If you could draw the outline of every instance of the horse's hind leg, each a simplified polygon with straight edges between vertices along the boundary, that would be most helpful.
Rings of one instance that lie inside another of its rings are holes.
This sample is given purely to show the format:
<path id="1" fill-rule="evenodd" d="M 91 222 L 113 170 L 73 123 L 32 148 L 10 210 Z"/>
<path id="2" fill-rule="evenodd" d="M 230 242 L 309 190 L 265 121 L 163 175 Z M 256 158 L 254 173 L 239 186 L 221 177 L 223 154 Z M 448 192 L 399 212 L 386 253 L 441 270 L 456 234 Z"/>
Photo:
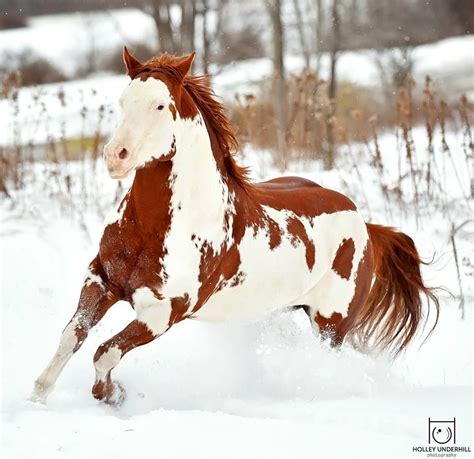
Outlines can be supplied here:
<path id="1" fill-rule="evenodd" d="M 330 270 L 316 287 L 312 300 L 311 307 L 304 308 L 309 317 L 314 328 L 318 328 L 323 339 L 330 339 L 331 346 L 338 347 L 342 344 L 346 336 L 352 329 L 367 299 L 371 286 L 373 271 L 372 251 L 369 244 L 357 268 L 357 273 L 350 277 L 354 279 L 354 289 L 348 298 L 344 293 L 344 282 L 350 282 L 346 279 L 343 279 L 334 267 Z M 347 306 L 347 315 L 343 316 L 340 312 L 333 312 L 342 306 Z M 340 302 L 346 301 L 345 305 Z"/>
<path id="2" fill-rule="evenodd" d="M 53 388 L 56 381 L 65 366 L 75 352 L 80 348 L 87 336 L 91 328 L 97 324 L 107 311 L 118 299 L 115 295 L 108 291 L 100 275 L 99 262 L 95 258 L 89 267 L 89 274 L 84 283 L 81 293 L 77 310 L 63 331 L 57 351 L 48 365 L 35 382 L 33 392 L 30 399 L 34 401 L 40 401 L 44 402 Z"/>
<path id="3" fill-rule="evenodd" d="M 125 391 L 121 386 L 113 382 L 111 378 L 111 372 L 118 364 L 124 355 L 136 347 L 149 343 L 167 331 L 170 327 L 171 305 L 170 301 L 157 299 L 149 289 L 144 287 L 148 294 L 144 303 L 134 306 L 137 311 L 137 319 L 132 321 L 127 327 L 110 339 L 99 346 L 94 357 L 94 363 L 96 371 L 96 379 L 92 391 L 94 398 L 115 405 L 121 404 L 125 397 Z"/>

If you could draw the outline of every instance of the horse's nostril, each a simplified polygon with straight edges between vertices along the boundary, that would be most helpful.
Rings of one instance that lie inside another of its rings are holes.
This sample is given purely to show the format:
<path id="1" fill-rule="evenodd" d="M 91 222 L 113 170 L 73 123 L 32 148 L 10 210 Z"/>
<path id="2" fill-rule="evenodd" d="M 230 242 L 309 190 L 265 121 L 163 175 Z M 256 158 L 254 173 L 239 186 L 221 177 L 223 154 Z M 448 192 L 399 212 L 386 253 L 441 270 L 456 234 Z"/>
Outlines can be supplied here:
<path id="1" fill-rule="evenodd" d="M 119 158 L 123 160 L 124 159 L 128 156 L 128 152 L 125 148 L 121 148 L 123 149 L 119 152 L 119 155 L 118 153 Z"/>

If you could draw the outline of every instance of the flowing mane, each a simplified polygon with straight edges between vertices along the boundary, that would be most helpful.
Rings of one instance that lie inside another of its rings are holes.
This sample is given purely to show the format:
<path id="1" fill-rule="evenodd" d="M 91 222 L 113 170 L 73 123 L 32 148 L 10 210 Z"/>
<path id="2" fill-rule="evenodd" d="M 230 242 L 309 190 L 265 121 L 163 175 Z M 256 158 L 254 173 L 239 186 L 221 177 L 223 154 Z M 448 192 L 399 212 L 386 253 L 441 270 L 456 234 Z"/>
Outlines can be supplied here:
<path id="1" fill-rule="evenodd" d="M 141 76 L 148 77 L 155 73 L 162 73 L 173 79 L 177 83 L 182 80 L 182 84 L 196 105 L 203 117 L 207 127 L 211 129 L 217 141 L 219 151 L 213 151 L 219 164 L 220 159 L 227 176 L 231 178 L 245 190 L 251 188 L 252 184 L 249 178 L 249 168 L 238 165 L 235 156 L 240 147 L 234 128 L 227 115 L 227 110 L 209 85 L 209 77 L 205 75 L 186 75 L 183 80 L 176 67 L 179 57 L 164 53 L 145 62 L 132 77 Z"/>

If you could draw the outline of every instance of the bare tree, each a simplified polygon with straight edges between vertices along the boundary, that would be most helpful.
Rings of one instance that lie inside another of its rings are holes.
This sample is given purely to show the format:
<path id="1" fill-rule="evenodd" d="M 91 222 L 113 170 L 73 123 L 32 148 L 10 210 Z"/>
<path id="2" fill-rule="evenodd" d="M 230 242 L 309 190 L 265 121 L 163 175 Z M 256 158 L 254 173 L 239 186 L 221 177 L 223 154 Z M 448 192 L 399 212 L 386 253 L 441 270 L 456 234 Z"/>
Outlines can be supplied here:
<path id="1" fill-rule="evenodd" d="M 161 52 L 165 52 L 175 53 L 175 43 L 174 43 L 171 25 L 170 6 L 167 0 L 150 0 L 152 16 L 156 25 L 158 42 L 157 45 Z"/>
<path id="2" fill-rule="evenodd" d="M 310 56 L 311 58 L 310 50 L 308 44 L 306 40 L 306 34 L 305 25 L 303 20 L 303 16 L 301 11 L 300 0 L 293 0 L 293 6 L 295 11 L 296 21 L 297 30 L 300 43 L 301 51 L 304 58 L 305 65 L 305 69 L 309 69 L 310 65 Z"/>
<path id="3" fill-rule="evenodd" d="M 203 44 L 202 61 L 202 68 L 204 73 L 207 74 L 209 73 L 210 48 L 209 32 L 208 13 L 208 0 L 201 0 L 202 30 L 202 40 Z"/>
<path id="4" fill-rule="evenodd" d="M 332 31 L 330 57 L 330 73 L 328 89 L 328 95 L 330 106 L 326 114 L 327 144 L 322 152 L 323 156 L 324 165 L 326 169 L 333 169 L 335 152 L 334 150 L 336 141 L 335 134 L 334 118 L 336 106 L 337 77 L 336 70 L 338 54 L 340 49 L 341 34 L 340 27 L 340 23 L 339 8 L 340 0 L 332 0 L 331 16 L 332 24 Z"/>
<path id="5" fill-rule="evenodd" d="M 315 34 L 316 48 L 315 46 L 316 58 L 316 74 L 320 74 L 321 51 L 323 39 L 324 8 L 323 7 L 322 0 L 315 0 L 316 6 L 316 15 Z"/>
<path id="6" fill-rule="evenodd" d="M 195 33 L 196 11 L 196 0 L 186 0 L 179 5 L 181 10 L 180 44 L 179 49 L 180 53 L 190 52 L 195 50 Z"/>
<path id="7" fill-rule="evenodd" d="M 286 88 L 284 58 L 284 34 L 281 16 L 281 0 L 265 0 L 265 4 L 272 23 L 273 39 L 273 56 L 274 90 L 274 108 L 277 124 L 277 135 L 278 155 L 279 165 L 283 168 L 286 164 L 286 153 L 287 149 L 286 140 Z"/>
<path id="8" fill-rule="evenodd" d="M 158 41 L 158 47 L 161 52 L 177 53 L 177 54 L 194 50 L 195 44 L 194 38 L 195 34 L 196 6 L 196 0 L 147 0 L 143 5 L 143 9 L 151 14 L 156 25 Z M 172 6 L 177 6 L 180 11 L 180 21 L 173 21 L 171 13 Z"/>
<path id="9" fill-rule="evenodd" d="M 340 0 L 332 0 L 332 8 L 331 12 L 332 30 L 331 44 L 330 57 L 330 78 L 329 83 L 328 94 L 330 99 L 335 99 L 336 95 L 337 83 L 336 69 L 338 54 L 340 48 L 341 36 L 340 25 L 339 6 Z"/>

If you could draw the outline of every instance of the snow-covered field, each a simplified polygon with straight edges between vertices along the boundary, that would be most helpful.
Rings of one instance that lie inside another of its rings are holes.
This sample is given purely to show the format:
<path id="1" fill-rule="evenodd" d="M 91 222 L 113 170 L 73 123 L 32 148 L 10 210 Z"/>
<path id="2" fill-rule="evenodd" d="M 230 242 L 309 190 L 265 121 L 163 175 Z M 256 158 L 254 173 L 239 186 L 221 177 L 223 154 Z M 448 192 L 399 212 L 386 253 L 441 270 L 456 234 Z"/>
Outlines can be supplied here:
<path id="1" fill-rule="evenodd" d="M 466 297 L 466 320 L 460 321 L 459 300 L 441 292 L 441 319 L 432 337 L 420 349 L 421 337 L 394 363 L 385 355 L 362 355 L 346 345 L 338 353 L 314 337 L 304 312 L 285 313 L 253 325 L 214 325 L 185 321 L 156 341 L 128 354 L 113 374 L 127 388 L 128 398 L 119 410 L 97 403 L 89 393 L 94 378 L 92 357 L 98 345 L 127 324 L 134 316 L 127 304 L 118 304 L 109 312 L 65 370 L 45 407 L 27 401 L 34 380 L 54 352 L 61 331 L 73 312 L 87 263 L 95 253 L 103 224 L 92 210 L 84 216 L 90 239 L 76 221 L 62 215 L 46 196 L 30 191 L 30 198 L 14 209 L 6 200 L 1 206 L 2 294 L 2 456 L 353 456 L 366 457 L 401 456 L 427 457 L 412 451 L 413 446 L 427 446 L 428 417 L 445 420 L 456 418 L 456 445 L 472 446 L 472 355 L 473 253 L 468 227 L 457 240 L 459 253 L 467 260 L 461 267 Z M 387 217 L 371 171 L 363 167 L 374 222 L 398 225 L 414 237 L 422 255 L 429 259 L 436 250 L 436 263 L 423 271 L 428 284 L 445 286 L 457 295 L 458 289 L 447 224 L 436 211 L 424 210 L 420 230 L 411 218 Z M 293 164 L 285 174 L 299 174 L 340 190 L 342 178 L 347 181 L 351 170 L 322 172 L 316 163 Z M 256 177 L 272 176 L 277 173 L 262 153 L 247 151 L 245 163 L 253 164 Z M 463 219 L 469 217 L 458 186 L 452 175 L 452 217 Z M 395 137 L 381 137 L 381 149 L 395 165 Z M 104 185 L 100 200 L 114 191 L 102 166 L 93 179 Z M 416 146 L 422 147 L 422 130 L 415 131 Z M 458 169 L 465 185 L 467 170 Z M 356 200 L 364 208 L 357 191 L 353 191 Z M 451 144 L 457 139 L 453 133 L 448 139 Z"/>

